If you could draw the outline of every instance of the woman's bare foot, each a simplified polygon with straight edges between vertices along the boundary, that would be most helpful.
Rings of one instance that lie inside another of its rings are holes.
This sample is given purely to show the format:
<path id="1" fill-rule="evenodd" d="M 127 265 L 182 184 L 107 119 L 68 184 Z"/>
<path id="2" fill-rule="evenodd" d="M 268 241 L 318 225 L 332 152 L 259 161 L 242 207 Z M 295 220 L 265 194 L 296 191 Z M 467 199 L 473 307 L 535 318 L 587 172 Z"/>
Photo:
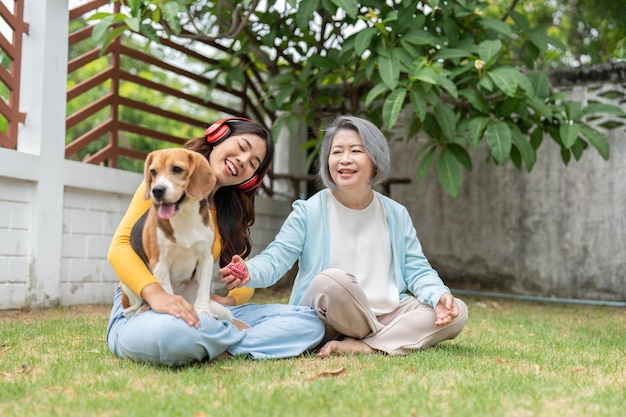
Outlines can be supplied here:
<path id="1" fill-rule="evenodd" d="M 342 341 L 333 340 L 326 343 L 319 351 L 318 356 L 321 357 L 327 357 L 332 353 L 340 355 L 345 354 L 352 354 L 359 353 L 370 354 L 376 351 L 362 341 L 346 337 Z"/>

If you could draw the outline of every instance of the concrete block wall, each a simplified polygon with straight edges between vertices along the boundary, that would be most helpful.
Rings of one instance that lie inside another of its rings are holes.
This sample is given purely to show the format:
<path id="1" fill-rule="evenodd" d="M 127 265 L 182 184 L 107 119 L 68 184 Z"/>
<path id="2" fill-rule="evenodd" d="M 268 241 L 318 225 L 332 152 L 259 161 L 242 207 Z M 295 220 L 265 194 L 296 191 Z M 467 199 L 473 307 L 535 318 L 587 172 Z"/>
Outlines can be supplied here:
<path id="1" fill-rule="evenodd" d="M 0 250 L 0 310 L 28 307 L 42 307 L 60 305 L 110 303 L 118 280 L 106 258 L 113 234 L 127 208 L 131 198 L 142 179 L 140 174 L 64 160 L 61 172 L 54 177 L 61 183 L 62 194 L 57 202 L 63 206 L 58 217 L 46 217 L 48 202 L 38 203 L 39 172 L 34 168 L 38 165 L 38 157 L 0 148 Z M 291 208 L 290 202 L 257 197 L 257 219 L 251 230 L 253 242 L 253 254 L 260 252 L 274 237 Z M 38 276 L 35 268 L 38 258 L 45 258 L 49 253 L 53 257 L 59 254 L 58 271 L 47 271 L 45 277 Z M 46 224 L 58 222 L 62 225 L 59 236 L 46 236 L 43 242 L 37 232 L 37 218 L 44 216 Z M 34 169 L 19 169 L 30 166 Z"/>
<path id="2" fill-rule="evenodd" d="M 31 214 L 33 210 L 33 182 L 9 178 L 0 177 L 0 226 L 0 306 L 11 307 L 17 307 L 23 304 L 28 292 L 29 279 L 31 236 L 30 232 L 31 226 Z"/>
<path id="3" fill-rule="evenodd" d="M 484 162 L 487 149 L 483 148 L 472 153 L 474 167 L 471 172 L 463 171 L 463 184 L 459 197 L 453 198 L 444 193 L 433 170 L 423 182 L 394 186 L 392 195 L 409 209 L 425 253 L 433 266 L 451 287 L 482 291 L 496 291 L 510 294 L 618 302 L 626 300 L 626 161 L 626 143 L 623 139 L 626 129 L 622 127 L 606 133 L 610 146 L 610 158 L 605 162 L 594 148 L 586 149 L 580 161 L 573 160 L 566 166 L 560 157 L 560 148 L 547 136 L 538 152 L 538 161 L 530 173 L 518 170 L 509 162 L 505 167 Z M 415 176 L 413 157 L 419 146 L 415 141 L 395 141 L 393 145 L 393 174 L 399 176 Z"/>
<path id="4" fill-rule="evenodd" d="M 72 187 L 66 187 L 64 194 L 63 215 L 60 286 L 60 301 L 61 305 L 99 303 L 111 300 L 117 279 L 106 258 L 112 236 L 128 204 L 127 196 L 111 192 L 97 191 Z"/>

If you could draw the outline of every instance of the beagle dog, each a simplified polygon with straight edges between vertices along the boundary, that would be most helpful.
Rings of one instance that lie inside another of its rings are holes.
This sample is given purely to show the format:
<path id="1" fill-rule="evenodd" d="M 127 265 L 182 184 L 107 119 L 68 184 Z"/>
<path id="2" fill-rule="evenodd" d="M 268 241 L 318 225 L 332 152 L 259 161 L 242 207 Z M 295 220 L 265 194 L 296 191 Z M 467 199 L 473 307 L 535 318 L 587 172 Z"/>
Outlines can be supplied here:
<path id="1" fill-rule="evenodd" d="M 231 312 L 220 304 L 210 299 L 212 273 L 214 261 L 212 251 L 215 233 L 209 207 L 208 198 L 216 184 L 216 178 L 206 158 L 199 153 L 181 148 L 173 148 L 154 151 L 147 156 L 144 171 L 146 187 L 144 198 L 153 200 L 150 209 L 140 218 L 131 231 L 131 246 L 150 268 L 153 274 L 168 293 L 182 295 L 193 305 L 198 314 L 208 315 L 221 319 L 232 319 Z M 122 306 L 127 317 L 137 314 L 149 309 L 148 304 L 122 283 Z"/>

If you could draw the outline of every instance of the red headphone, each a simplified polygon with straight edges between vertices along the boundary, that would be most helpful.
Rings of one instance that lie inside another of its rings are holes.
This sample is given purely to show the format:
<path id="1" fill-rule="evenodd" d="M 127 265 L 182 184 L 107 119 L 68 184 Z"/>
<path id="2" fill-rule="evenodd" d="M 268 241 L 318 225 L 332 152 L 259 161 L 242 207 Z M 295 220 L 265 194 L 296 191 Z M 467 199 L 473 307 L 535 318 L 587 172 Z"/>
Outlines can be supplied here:
<path id="1" fill-rule="evenodd" d="M 232 132 L 229 123 L 233 121 L 246 121 L 254 123 L 252 120 L 241 117 L 233 117 L 229 118 L 224 118 L 210 125 L 205 131 L 205 138 L 208 143 L 214 146 L 220 143 L 231 135 Z M 257 173 L 249 179 L 237 186 L 237 188 L 245 192 L 251 191 L 258 187 L 262 182 Z"/>

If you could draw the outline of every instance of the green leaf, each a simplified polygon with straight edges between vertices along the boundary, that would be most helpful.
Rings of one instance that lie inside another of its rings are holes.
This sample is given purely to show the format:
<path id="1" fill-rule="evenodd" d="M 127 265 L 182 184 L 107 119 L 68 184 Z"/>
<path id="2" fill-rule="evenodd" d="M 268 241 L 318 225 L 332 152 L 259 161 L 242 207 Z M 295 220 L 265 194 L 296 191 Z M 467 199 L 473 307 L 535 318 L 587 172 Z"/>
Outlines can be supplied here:
<path id="1" fill-rule="evenodd" d="M 444 136 L 448 138 L 452 138 L 455 134 L 456 128 L 456 117 L 454 111 L 444 103 L 440 102 L 435 106 L 434 115 L 441 130 Z"/>
<path id="2" fill-rule="evenodd" d="M 517 149 L 523 160 L 529 173 L 532 169 L 536 161 L 536 155 L 535 150 L 531 144 L 523 134 L 516 128 L 511 129 L 512 133 L 512 139 L 513 143 Z"/>
<path id="3" fill-rule="evenodd" d="M 286 73 L 284 74 L 279 74 L 268 78 L 267 83 L 268 86 L 277 86 L 283 84 L 295 83 L 294 77 L 294 74 L 290 73 Z"/>
<path id="4" fill-rule="evenodd" d="M 446 193 L 453 197 L 457 196 L 461 186 L 462 178 L 462 174 L 460 164 L 450 149 L 444 147 L 439 155 L 437 163 L 437 173 L 440 184 Z"/>
<path id="5" fill-rule="evenodd" d="M 402 40 L 417 46 L 421 46 L 426 45 L 435 46 L 439 41 L 439 39 L 428 32 L 420 29 L 415 29 L 405 34 L 401 38 Z"/>
<path id="6" fill-rule="evenodd" d="M 175 2 L 168 2 L 163 4 L 161 8 L 162 8 L 163 17 L 174 33 L 174 34 L 179 35 L 181 32 L 181 25 L 179 15 L 183 10 L 182 6 Z"/>
<path id="7" fill-rule="evenodd" d="M 314 148 L 320 144 L 319 140 L 317 139 L 309 139 L 299 147 L 300 152 L 301 151 L 305 151 Z M 291 133 L 294 134 L 298 131 L 297 130 L 294 132 Z"/>
<path id="8" fill-rule="evenodd" d="M 427 147 L 431 147 L 428 151 L 420 161 L 417 168 L 417 177 L 419 181 L 423 181 L 431 166 L 436 152 L 437 147 L 431 144 L 427 144 L 423 149 L 427 149 Z"/>
<path id="9" fill-rule="evenodd" d="M 299 28 L 308 29 L 310 23 L 313 19 L 314 13 L 317 9 L 319 5 L 319 0 L 309 0 L 300 2 L 296 13 L 296 21 Z"/>
<path id="10" fill-rule="evenodd" d="M 416 91 L 412 90 L 409 93 L 409 97 L 411 105 L 413 109 L 419 120 L 423 122 L 426 115 L 426 101 Z"/>
<path id="11" fill-rule="evenodd" d="M 135 17 L 131 17 L 126 19 L 124 21 L 129 28 L 133 31 L 138 32 L 140 32 L 141 22 L 141 18 Z"/>
<path id="12" fill-rule="evenodd" d="M 141 14 L 144 9 L 142 0 L 128 0 L 126 5 L 130 8 L 131 14 L 131 15 L 136 17 L 141 15 Z"/>
<path id="13" fill-rule="evenodd" d="M 483 41 L 479 44 L 477 52 L 480 59 L 486 62 L 489 62 L 495 57 L 499 54 L 502 49 L 502 42 L 498 40 L 487 40 Z"/>
<path id="14" fill-rule="evenodd" d="M 582 115 L 582 103 L 578 102 L 565 102 L 563 104 L 565 108 L 565 112 L 568 120 L 579 121 Z"/>
<path id="15" fill-rule="evenodd" d="M 577 161 L 581 158 L 584 151 L 588 146 L 588 144 L 583 140 L 579 138 L 578 137 L 574 144 L 571 148 L 571 151 Z"/>
<path id="16" fill-rule="evenodd" d="M 433 57 L 434 60 L 458 59 L 465 58 L 471 56 L 471 53 L 467 51 L 462 49 L 449 48 L 445 48 L 438 51 Z"/>
<path id="17" fill-rule="evenodd" d="M 458 161 L 466 170 L 471 171 L 472 169 L 472 163 L 470 155 L 464 147 L 454 143 L 448 145 L 448 148 L 452 153 Z"/>
<path id="18" fill-rule="evenodd" d="M 595 149 L 599 152 L 603 159 L 608 160 L 610 152 L 610 148 L 609 143 L 606 138 L 602 133 L 595 129 L 587 125 L 581 125 L 580 128 L 582 136 L 584 136 Z"/>
<path id="19" fill-rule="evenodd" d="M 561 157 L 565 165 L 568 165 L 570 160 L 571 160 L 571 154 L 569 150 L 562 147 L 560 153 L 561 153 Z"/>
<path id="20" fill-rule="evenodd" d="M 528 99 L 529 103 L 534 110 L 542 116 L 549 120 L 552 119 L 552 112 L 550 108 L 544 102 L 544 101 L 539 98 L 535 97 L 531 97 Z"/>
<path id="21" fill-rule="evenodd" d="M 467 99 L 472 105 L 475 109 L 485 114 L 489 114 L 491 111 L 489 104 L 484 97 L 474 90 L 468 89 L 459 90 L 459 94 Z"/>
<path id="22" fill-rule="evenodd" d="M 479 22 L 484 28 L 493 30 L 509 38 L 513 35 L 512 31 L 508 24 L 499 20 L 491 18 L 482 18 Z"/>
<path id="23" fill-rule="evenodd" d="M 366 28 L 366 29 L 359 31 L 355 37 L 355 53 L 360 56 L 363 52 L 369 48 L 373 37 L 378 33 L 378 29 L 371 27 Z"/>
<path id="24" fill-rule="evenodd" d="M 572 147 L 578 138 L 580 131 L 580 124 L 571 122 L 573 123 L 564 122 L 559 127 L 559 133 L 563 146 L 568 149 Z"/>
<path id="25" fill-rule="evenodd" d="M 421 69 L 411 77 L 415 80 L 417 80 L 422 81 L 433 85 L 437 84 L 437 79 L 438 75 L 433 69 L 426 67 Z"/>
<path id="26" fill-rule="evenodd" d="M 502 164 L 506 161 L 509 156 L 512 142 L 511 133 L 507 123 L 500 121 L 493 122 L 490 122 L 486 130 L 487 142 L 492 156 L 493 156 L 497 163 Z"/>
<path id="27" fill-rule="evenodd" d="M 106 34 L 108 27 L 114 23 L 114 15 L 110 15 L 105 17 L 97 23 L 94 27 L 92 31 L 92 38 L 95 43 L 101 43 L 104 38 Z"/>
<path id="28" fill-rule="evenodd" d="M 384 123 L 386 127 L 390 129 L 394 126 L 397 121 L 401 111 L 404 106 L 404 102 L 406 95 L 407 91 L 404 89 L 397 89 L 392 92 L 386 99 L 383 105 L 382 114 Z"/>
<path id="29" fill-rule="evenodd" d="M 527 75 L 533 86 L 534 93 L 537 97 L 541 99 L 547 99 L 550 95 L 550 82 L 548 77 L 546 73 L 542 72 L 538 72 Z"/>
<path id="30" fill-rule="evenodd" d="M 535 28 L 527 33 L 528 40 L 534 44 L 541 53 L 546 52 L 550 43 L 550 38 L 544 35 L 543 28 Z"/>
<path id="31" fill-rule="evenodd" d="M 615 105 L 600 103 L 590 103 L 582 109 L 582 115 L 584 116 L 592 114 L 601 113 L 624 117 L 626 116 L 626 113 L 619 107 Z"/>
<path id="32" fill-rule="evenodd" d="M 385 17 L 383 21 L 385 24 L 389 24 L 390 22 L 394 22 L 398 20 L 398 14 L 394 9 L 393 11 L 389 11 L 387 15 Z"/>
<path id="33" fill-rule="evenodd" d="M 490 119 L 488 117 L 484 117 L 475 117 L 471 119 L 468 125 L 468 132 L 470 145 L 476 149 L 478 145 L 483 136 Z"/>
<path id="34" fill-rule="evenodd" d="M 446 77 L 442 75 L 437 74 L 437 80 L 438 84 L 442 86 L 453 98 L 458 99 L 458 91 L 456 86 L 451 80 Z"/>
<path id="35" fill-rule="evenodd" d="M 110 16 L 112 16 L 112 14 L 107 12 L 98 12 L 91 15 L 86 18 L 86 21 L 95 21 L 95 20 L 99 21 L 104 19 Z"/>
<path id="36" fill-rule="evenodd" d="M 330 69 L 334 69 L 338 66 L 335 60 L 328 56 L 314 55 L 308 58 L 308 64 L 312 65 L 315 68 Z"/>
<path id="37" fill-rule="evenodd" d="M 514 10 L 509 10 L 509 15 L 513 20 L 517 26 L 520 30 L 526 32 L 531 30 L 528 20 L 524 15 L 519 13 Z"/>
<path id="38" fill-rule="evenodd" d="M 398 54 L 393 48 L 389 53 L 389 57 L 383 56 L 379 56 L 378 61 L 378 69 L 382 80 L 385 84 L 390 90 L 394 90 L 398 83 L 400 70 L 400 66 Z"/>
<path id="39" fill-rule="evenodd" d="M 141 26 L 141 33 L 153 42 L 158 43 L 160 42 L 160 38 L 156 30 L 152 25 L 145 23 L 144 22 Z"/>
<path id="40" fill-rule="evenodd" d="M 111 31 L 107 32 L 107 33 L 102 43 L 101 53 L 103 53 L 114 40 L 123 33 L 129 29 L 125 25 L 123 26 L 117 27 Z"/>
<path id="41" fill-rule="evenodd" d="M 518 86 L 517 78 L 514 69 L 509 67 L 499 67 L 492 70 L 487 73 L 489 77 L 493 82 L 495 86 L 508 96 L 514 97 Z"/>
<path id="42" fill-rule="evenodd" d="M 287 100 L 289 99 L 296 88 L 296 84 L 288 84 L 290 85 L 285 85 L 281 87 L 275 97 L 275 101 L 277 105 L 282 107 Z"/>
<path id="43" fill-rule="evenodd" d="M 544 132 L 539 128 L 535 128 L 531 134 L 531 136 L 530 143 L 534 150 L 537 150 L 540 146 L 543 140 L 543 138 Z"/>
<path id="44" fill-rule="evenodd" d="M 384 83 L 379 83 L 374 86 L 368 93 L 365 100 L 365 105 L 369 105 L 380 95 L 387 91 L 388 91 L 388 89 Z"/>
<path id="45" fill-rule="evenodd" d="M 526 92 L 528 96 L 534 96 L 534 89 L 533 85 L 527 76 L 523 74 L 523 73 L 516 69 L 514 69 L 513 74 L 519 86 L 520 87 Z"/>
<path id="46" fill-rule="evenodd" d="M 356 0 L 331 0 L 333 4 L 342 9 L 343 9 L 350 18 L 356 18 L 358 13 L 358 5 Z M 303 2 L 306 3 L 306 1 Z"/>
<path id="47" fill-rule="evenodd" d="M 297 135 L 299 129 L 302 122 L 302 118 L 296 114 L 290 113 L 287 117 L 287 122 L 288 130 L 291 134 L 293 136 Z"/>
<path id="48" fill-rule="evenodd" d="M 482 77 L 478 83 L 478 86 L 485 89 L 490 92 L 492 92 L 494 88 L 493 81 L 488 77 Z"/>

